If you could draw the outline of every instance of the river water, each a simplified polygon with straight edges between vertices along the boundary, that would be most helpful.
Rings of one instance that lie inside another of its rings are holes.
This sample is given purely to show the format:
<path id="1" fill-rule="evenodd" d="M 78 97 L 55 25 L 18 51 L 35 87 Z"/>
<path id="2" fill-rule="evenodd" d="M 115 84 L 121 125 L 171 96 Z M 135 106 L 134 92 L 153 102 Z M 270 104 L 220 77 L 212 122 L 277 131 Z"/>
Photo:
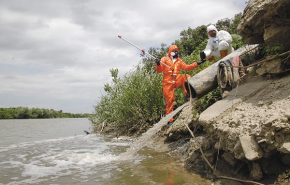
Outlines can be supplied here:
<path id="1" fill-rule="evenodd" d="M 154 151 L 145 147 L 129 158 L 122 156 L 132 143 L 128 141 L 114 140 L 109 140 L 98 134 L 93 134 L 85 135 L 84 130 L 89 131 L 93 130 L 88 119 L 80 118 L 82 119 L 51 119 L 7 120 L 0 120 L 0 184 L 17 185 L 28 184 L 67 185 L 75 184 L 86 185 L 125 185 L 152 184 L 157 185 L 167 184 L 169 185 L 210 184 L 209 181 L 202 178 L 198 175 L 186 172 L 180 163 L 176 162 L 167 154 Z"/>

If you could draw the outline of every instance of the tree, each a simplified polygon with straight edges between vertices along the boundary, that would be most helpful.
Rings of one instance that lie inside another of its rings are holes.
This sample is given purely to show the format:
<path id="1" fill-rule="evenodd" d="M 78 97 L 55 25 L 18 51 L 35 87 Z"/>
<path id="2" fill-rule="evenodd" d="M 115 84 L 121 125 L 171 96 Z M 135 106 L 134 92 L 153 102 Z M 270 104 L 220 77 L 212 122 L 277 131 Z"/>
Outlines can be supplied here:
<path id="1" fill-rule="evenodd" d="M 240 22 L 242 17 L 242 13 L 240 13 L 233 16 L 235 17 L 231 19 L 227 18 L 220 20 L 215 24 L 217 25 L 215 25 L 218 30 L 223 30 L 227 31 L 231 34 L 237 34 L 237 29 L 238 25 Z"/>
<path id="2" fill-rule="evenodd" d="M 2 108 L 0 108 L 0 119 L 13 119 L 14 117 L 14 109 Z"/>
<path id="3" fill-rule="evenodd" d="M 240 14 L 236 14 L 232 20 L 231 23 L 229 31 L 229 33 L 234 34 L 238 34 L 237 32 L 237 28 L 242 18 L 242 13 L 238 13 Z"/>

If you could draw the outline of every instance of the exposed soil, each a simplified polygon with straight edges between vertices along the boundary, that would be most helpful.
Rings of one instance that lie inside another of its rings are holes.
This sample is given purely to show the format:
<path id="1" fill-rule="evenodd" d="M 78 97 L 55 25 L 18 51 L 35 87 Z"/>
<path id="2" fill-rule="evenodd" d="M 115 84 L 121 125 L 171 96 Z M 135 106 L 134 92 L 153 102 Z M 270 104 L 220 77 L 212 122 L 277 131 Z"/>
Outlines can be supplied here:
<path id="1" fill-rule="evenodd" d="M 216 179 L 217 176 L 224 176 L 246 180 L 256 181 L 265 184 L 273 184 L 280 173 L 280 177 L 275 184 L 282 184 L 289 181 L 289 173 L 281 174 L 290 166 L 290 126 L 290 74 L 282 77 L 271 78 L 248 75 L 246 80 L 240 85 L 229 93 L 226 98 L 217 102 L 199 115 L 193 115 L 194 106 L 189 106 L 184 108 L 178 118 L 170 128 L 166 126 L 162 129 L 147 142 L 147 146 L 151 147 L 159 151 L 167 151 L 176 156 L 179 156 L 187 169 L 201 174 L 213 180 L 214 184 L 242 184 L 242 182 L 222 179 Z M 205 156 L 210 164 L 214 169 L 215 176 L 212 170 L 202 158 L 200 147 L 201 147 Z M 185 124 L 194 132 L 194 139 Z"/>

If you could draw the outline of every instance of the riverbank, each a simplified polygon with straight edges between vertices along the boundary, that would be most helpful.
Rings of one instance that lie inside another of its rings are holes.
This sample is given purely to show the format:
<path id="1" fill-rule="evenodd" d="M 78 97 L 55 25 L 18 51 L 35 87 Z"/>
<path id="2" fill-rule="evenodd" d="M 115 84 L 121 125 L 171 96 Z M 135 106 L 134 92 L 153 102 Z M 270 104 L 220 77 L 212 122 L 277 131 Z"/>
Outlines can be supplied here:
<path id="1" fill-rule="evenodd" d="M 248 58 L 242 53 L 232 53 L 222 59 L 225 60 L 231 57 L 239 56 L 246 70 L 246 76 L 229 92 L 222 92 L 223 99 L 215 103 L 199 114 L 197 113 L 198 107 L 193 101 L 191 105 L 184 108 L 170 128 L 165 125 L 147 140 L 146 145 L 159 151 L 165 151 L 179 160 L 188 171 L 199 173 L 211 180 L 216 184 L 241 184 L 245 182 L 252 184 L 272 184 L 279 185 L 289 181 L 290 153 L 290 131 L 289 127 L 290 121 L 290 103 L 289 44 L 288 40 L 289 34 L 286 34 L 290 27 L 286 25 L 288 20 L 289 1 L 285 0 L 266 1 L 258 0 L 253 0 L 246 8 L 238 30 L 246 39 L 248 44 L 257 44 L 266 45 L 261 54 L 251 49 Z M 150 128 L 145 126 L 136 131 L 136 137 Z M 227 78 L 232 86 L 234 78 Z"/>
<path id="2" fill-rule="evenodd" d="M 193 115 L 193 107 L 185 107 L 171 128 L 165 127 L 157 134 L 152 137 L 148 145 L 155 149 L 167 151 L 173 155 L 179 156 L 185 167 L 190 171 L 194 171 L 212 178 L 212 167 L 216 174 L 246 180 L 251 180 L 266 184 L 273 184 L 279 174 L 285 172 L 289 165 L 289 157 L 288 138 L 290 118 L 289 114 L 290 110 L 290 74 L 282 77 L 270 78 L 258 76 L 248 76 L 244 83 L 231 91 L 226 98 L 217 102 L 199 115 Z M 210 164 L 210 167 L 203 158 L 200 148 L 202 148 L 204 155 Z M 186 125 L 193 131 L 195 138 L 192 137 Z"/>
<path id="3" fill-rule="evenodd" d="M 240 182 L 215 178 L 218 176 L 225 176 L 246 181 L 254 181 L 264 184 L 273 184 L 284 179 L 277 179 L 280 173 L 284 175 L 280 177 L 289 178 L 289 173 L 284 173 L 289 166 L 290 157 L 287 142 L 288 143 L 290 102 L 290 75 L 276 76 L 275 78 L 248 74 L 245 80 L 234 89 L 228 93 L 227 97 L 217 102 L 203 112 L 199 116 L 194 110 L 196 105 L 193 105 L 184 107 L 171 127 L 164 125 L 146 140 L 146 146 L 160 152 L 165 152 L 171 155 L 177 162 L 182 164 L 187 171 L 199 174 L 205 178 L 212 181 L 216 184 L 243 184 Z M 112 134 L 114 130 L 104 126 L 103 132 Z M 135 136 L 139 136 L 147 128 L 143 128 L 138 131 Z M 122 139 L 123 137 L 113 134 L 117 138 Z"/>

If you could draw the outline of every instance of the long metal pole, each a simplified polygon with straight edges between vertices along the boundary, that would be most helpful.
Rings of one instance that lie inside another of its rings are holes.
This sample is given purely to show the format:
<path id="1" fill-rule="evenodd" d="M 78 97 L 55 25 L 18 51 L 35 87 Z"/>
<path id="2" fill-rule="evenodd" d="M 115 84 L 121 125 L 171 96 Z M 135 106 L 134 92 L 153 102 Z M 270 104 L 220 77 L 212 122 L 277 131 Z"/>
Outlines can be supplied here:
<path id="1" fill-rule="evenodd" d="M 143 49 L 140 48 L 134 44 L 123 38 L 122 36 L 118 35 L 119 38 L 125 41 L 136 48 L 142 51 L 143 53 L 148 55 L 155 59 L 158 59 L 156 57 L 148 53 Z M 171 67 L 161 61 L 159 62 L 161 63 L 165 66 L 171 69 L 172 71 L 173 69 Z"/>

